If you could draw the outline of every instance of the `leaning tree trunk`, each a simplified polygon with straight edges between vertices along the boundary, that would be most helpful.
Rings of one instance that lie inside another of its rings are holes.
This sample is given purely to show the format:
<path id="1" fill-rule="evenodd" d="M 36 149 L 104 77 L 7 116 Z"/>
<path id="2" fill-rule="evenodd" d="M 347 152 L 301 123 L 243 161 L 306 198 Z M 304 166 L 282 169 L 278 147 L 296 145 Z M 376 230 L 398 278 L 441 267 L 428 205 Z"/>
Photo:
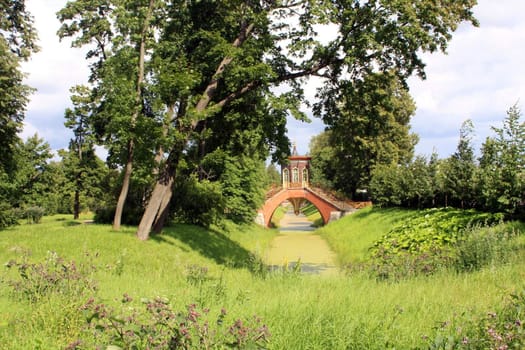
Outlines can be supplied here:
<path id="1" fill-rule="evenodd" d="M 173 192 L 172 185 L 168 188 L 167 188 L 163 198 L 156 218 L 154 222 L 152 231 L 157 234 L 161 232 L 168 218 L 169 214 L 169 206 Z"/>
<path id="2" fill-rule="evenodd" d="M 128 155 L 126 165 L 124 169 L 123 181 L 120 194 L 118 199 L 113 222 L 113 230 L 119 230 L 121 225 L 121 220 L 124 207 L 130 185 L 133 165 L 133 159 L 134 145 L 133 140 L 128 140 Z"/>
<path id="3" fill-rule="evenodd" d="M 155 185 L 153 192 L 152 192 L 150 200 L 142 217 L 136 233 L 138 238 L 141 240 L 147 240 L 148 238 L 154 221 L 159 214 L 162 204 L 169 192 L 168 198 L 171 199 L 171 188 L 174 182 L 178 162 L 178 158 L 174 161 L 170 162 L 169 160 L 163 173 Z"/>
<path id="4" fill-rule="evenodd" d="M 163 203 L 168 204 L 171 199 L 171 187 L 174 182 L 176 170 L 184 145 L 180 149 L 175 147 L 171 151 L 164 172 L 157 182 L 155 186 L 149 202 L 143 215 L 136 234 L 140 240 L 144 240 L 148 239 L 154 222 L 157 217 L 160 219 L 164 214 L 161 210 Z M 215 94 L 218 86 L 219 78 L 229 64 L 233 61 L 233 57 L 224 57 L 218 66 L 216 71 L 208 85 L 206 87 L 200 99 L 197 103 L 195 109 L 197 113 L 205 111 Z M 242 23 L 239 35 L 232 44 L 233 47 L 238 47 L 246 40 L 255 26 L 252 24 Z M 191 130 L 187 135 L 196 129 L 198 124 L 205 120 L 192 121 Z M 226 99 L 217 105 L 221 106 L 230 99 Z M 156 230 L 162 229 L 162 225 L 157 225 Z M 175 162 L 170 162 L 169 158 L 175 159 Z"/>
<path id="5" fill-rule="evenodd" d="M 142 93 L 142 85 L 144 80 L 146 43 L 148 30 L 153 10 L 155 4 L 155 0 L 150 0 L 147 13 L 146 15 L 141 33 L 141 37 L 139 53 L 139 65 L 138 69 L 134 111 L 130 122 L 132 131 L 135 127 L 139 114 L 141 97 Z M 121 220 L 125 202 L 129 191 L 133 166 L 134 144 L 133 137 L 128 142 L 128 152 L 121 191 L 118 199 L 113 222 L 113 230 L 120 230 Z"/>

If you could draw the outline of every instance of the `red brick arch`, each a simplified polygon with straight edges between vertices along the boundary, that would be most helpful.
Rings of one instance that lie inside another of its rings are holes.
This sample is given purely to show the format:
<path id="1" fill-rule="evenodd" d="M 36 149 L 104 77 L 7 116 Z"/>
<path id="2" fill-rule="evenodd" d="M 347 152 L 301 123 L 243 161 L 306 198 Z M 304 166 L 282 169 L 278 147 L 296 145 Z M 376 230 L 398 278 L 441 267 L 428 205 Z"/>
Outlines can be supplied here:
<path id="1" fill-rule="evenodd" d="M 288 189 L 284 189 L 280 191 L 267 200 L 259 211 L 259 215 L 261 215 L 264 222 L 264 226 L 268 227 L 274 212 L 276 209 L 283 201 L 295 198 L 302 198 L 307 200 L 311 203 L 318 209 L 325 224 L 329 222 L 332 212 L 340 212 L 341 210 L 331 203 L 314 192 L 307 188 L 290 188 Z"/>

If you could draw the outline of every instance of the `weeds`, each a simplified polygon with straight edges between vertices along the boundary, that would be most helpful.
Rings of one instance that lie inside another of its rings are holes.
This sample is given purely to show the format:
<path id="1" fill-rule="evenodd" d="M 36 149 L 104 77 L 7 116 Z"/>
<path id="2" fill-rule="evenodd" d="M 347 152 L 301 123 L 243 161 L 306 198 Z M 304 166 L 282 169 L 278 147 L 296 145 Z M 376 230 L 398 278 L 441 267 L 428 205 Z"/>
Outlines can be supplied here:
<path id="1" fill-rule="evenodd" d="M 485 316 L 477 319 L 475 316 L 467 317 L 463 320 L 454 320 L 454 322 L 443 322 L 438 329 L 435 339 L 429 339 L 429 349 L 494 349 L 498 350 L 519 349 L 525 348 L 525 290 L 521 292 L 509 295 L 508 299 L 504 306 L 497 311 L 487 312 Z"/>
<path id="2" fill-rule="evenodd" d="M 95 347 L 99 348 L 134 349 L 211 349 L 223 347 L 239 349 L 262 349 L 268 341 L 270 336 L 267 326 L 262 323 L 261 319 L 255 316 L 249 320 L 236 319 L 227 325 L 227 312 L 223 308 L 218 315 L 212 316 L 208 308 L 200 308 L 194 304 L 188 305 L 185 311 L 175 311 L 167 298 L 160 297 L 142 301 L 145 310 L 141 310 L 128 306 L 133 299 L 125 293 L 121 300 L 121 308 L 117 310 L 104 304 L 96 303 L 94 299 L 90 299 L 80 308 L 86 317 L 86 323 L 85 331 L 88 335 L 87 340 L 77 339 L 69 345 L 67 349 L 91 349 Z"/>
<path id="3" fill-rule="evenodd" d="M 6 265 L 7 268 L 15 268 L 18 274 L 18 278 L 14 280 L 8 280 L 7 284 L 13 288 L 12 296 L 21 300 L 26 300 L 32 303 L 39 302 L 45 297 L 51 294 L 59 294 L 68 297 L 78 297 L 97 290 L 97 283 L 89 277 L 96 269 L 94 265 L 90 264 L 84 264 L 78 265 L 73 261 L 67 262 L 54 252 L 48 252 L 44 263 L 31 263 L 27 262 L 27 254 L 20 263 L 14 260 L 9 261 Z"/>

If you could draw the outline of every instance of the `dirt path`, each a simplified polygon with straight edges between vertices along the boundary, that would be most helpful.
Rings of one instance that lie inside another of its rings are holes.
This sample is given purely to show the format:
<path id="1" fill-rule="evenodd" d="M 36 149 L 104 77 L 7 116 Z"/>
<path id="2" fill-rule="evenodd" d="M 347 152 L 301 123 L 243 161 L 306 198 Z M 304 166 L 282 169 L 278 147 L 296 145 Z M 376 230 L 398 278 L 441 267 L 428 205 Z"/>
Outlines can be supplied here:
<path id="1" fill-rule="evenodd" d="M 277 269 L 287 266 L 292 269 L 300 261 L 301 272 L 316 274 L 333 274 L 338 272 L 334 263 L 335 259 L 335 255 L 330 249 L 328 245 L 320 236 L 313 234 L 314 229 L 304 215 L 296 216 L 292 211 L 288 211 L 280 222 L 280 234 L 275 237 L 267 254 L 266 262 L 271 266 Z"/>

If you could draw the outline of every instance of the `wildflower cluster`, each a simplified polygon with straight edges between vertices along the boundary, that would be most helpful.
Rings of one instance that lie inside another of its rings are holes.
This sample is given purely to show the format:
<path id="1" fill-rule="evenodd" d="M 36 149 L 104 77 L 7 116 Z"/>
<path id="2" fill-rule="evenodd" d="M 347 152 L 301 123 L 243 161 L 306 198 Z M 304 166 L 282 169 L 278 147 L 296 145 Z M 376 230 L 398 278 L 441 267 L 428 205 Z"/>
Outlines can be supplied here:
<path id="1" fill-rule="evenodd" d="M 463 322 L 444 322 L 438 331 L 438 335 L 429 343 L 429 349 L 493 349 L 497 350 L 520 349 L 525 349 L 525 290 L 523 292 L 511 295 L 509 300 L 502 309 L 497 312 L 491 311 L 479 319 L 470 319 Z"/>
<path id="2" fill-rule="evenodd" d="M 93 264 L 82 264 L 78 265 L 73 261 L 67 262 L 54 252 L 48 252 L 45 261 L 41 263 L 29 263 L 26 256 L 20 261 L 12 260 L 5 264 L 8 269 L 16 268 L 18 274 L 18 278 L 12 280 L 8 280 L 7 284 L 13 288 L 13 296 L 17 298 L 27 300 L 31 302 L 38 302 L 44 297 L 53 294 L 58 294 L 71 297 L 82 296 L 97 290 L 97 285 L 94 280 L 89 277 L 96 268 Z"/>
<path id="3" fill-rule="evenodd" d="M 81 308 L 85 315 L 87 321 L 85 330 L 86 340 L 76 340 L 69 345 L 69 349 L 87 349 L 111 346 L 120 348 L 131 349 L 208 349 L 224 347 L 241 349 L 248 348 L 263 348 L 270 336 L 267 326 L 263 324 L 260 318 L 256 317 L 248 321 L 234 320 L 230 326 L 224 325 L 228 314 L 223 308 L 218 315 L 213 317 L 208 308 L 200 308 L 194 304 L 188 305 L 185 311 L 175 311 L 167 298 L 158 297 L 150 300 L 142 300 L 145 312 L 131 306 L 133 299 L 126 293 L 121 300 L 122 307 L 120 311 L 105 304 L 95 302 L 93 298 L 89 299 Z"/>

